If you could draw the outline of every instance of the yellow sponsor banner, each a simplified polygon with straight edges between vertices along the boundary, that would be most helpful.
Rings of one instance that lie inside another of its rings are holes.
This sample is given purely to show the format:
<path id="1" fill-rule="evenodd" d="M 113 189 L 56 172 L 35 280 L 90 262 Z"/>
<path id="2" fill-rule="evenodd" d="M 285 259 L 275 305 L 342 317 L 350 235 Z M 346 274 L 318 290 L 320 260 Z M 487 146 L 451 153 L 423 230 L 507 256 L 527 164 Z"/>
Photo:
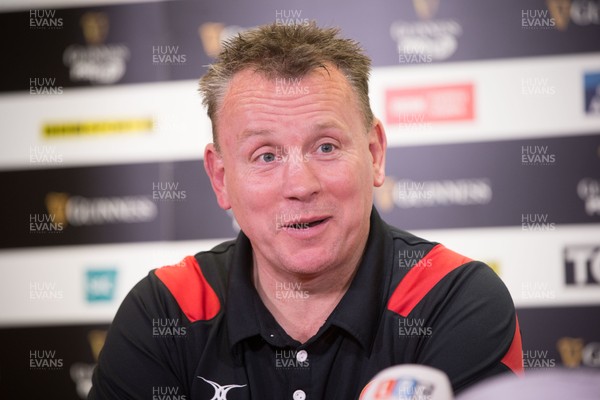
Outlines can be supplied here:
<path id="1" fill-rule="evenodd" d="M 135 118 L 131 119 L 124 119 L 89 121 L 82 121 L 55 123 L 45 123 L 42 127 L 42 135 L 46 138 L 52 138 L 70 136 L 97 135 L 104 135 L 143 132 L 148 132 L 153 130 L 154 122 L 152 118 Z"/>
<path id="2" fill-rule="evenodd" d="M 500 263 L 497 261 L 493 260 L 489 260 L 485 262 L 497 275 L 501 276 L 501 270 Z"/>

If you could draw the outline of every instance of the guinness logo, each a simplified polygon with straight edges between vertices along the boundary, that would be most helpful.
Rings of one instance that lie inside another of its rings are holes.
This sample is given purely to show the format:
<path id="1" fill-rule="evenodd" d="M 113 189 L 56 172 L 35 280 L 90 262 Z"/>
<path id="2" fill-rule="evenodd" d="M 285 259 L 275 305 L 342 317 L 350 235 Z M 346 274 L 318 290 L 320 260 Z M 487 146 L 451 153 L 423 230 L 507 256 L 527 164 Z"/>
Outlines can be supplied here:
<path id="1" fill-rule="evenodd" d="M 221 35 L 225 27 L 223 23 L 217 23 L 209 22 L 201 25 L 198 29 L 198 33 L 202 43 L 205 53 L 210 57 L 216 58 L 219 54 L 221 50 Z"/>
<path id="2" fill-rule="evenodd" d="M 199 25 L 198 32 L 204 51 L 209 57 L 216 58 L 220 53 L 222 49 L 222 43 L 231 38 L 248 29 L 237 26 L 227 26 L 222 23 L 209 22 Z"/>
<path id="3" fill-rule="evenodd" d="M 109 20 L 106 14 L 101 12 L 87 12 L 81 17 L 80 22 L 86 42 L 91 45 L 96 45 L 104 43 L 108 32 L 109 24 Z"/>
<path id="4" fill-rule="evenodd" d="M 146 223 L 155 220 L 159 210 L 150 197 L 145 195 L 129 196 L 101 197 L 89 198 L 66 193 L 50 192 L 46 196 L 45 201 L 48 214 L 53 216 L 53 222 L 65 225 L 80 226 L 132 223 Z"/>
<path id="5" fill-rule="evenodd" d="M 126 62 L 130 56 L 130 49 L 125 44 L 105 44 L 109 28 L 109 19 L 107 14 L 102 12 L 87 12 L 79 19 L 86 45 L 71 44 L 63 51 L 63 62 L 69 69 L 70 80 L 74 82 L 87 81 L 93 84 L 112 84 L 118 81 L 126 74 Z"/>
<path id="6" fill-rule="evenodd" d="M 436 14 L 439 7 L 439 0 L 413 0 L 413 5 L 416 13 L 420 19 L 431 19 Z"/>
<path id="7" fill-rule="evenodd" d="M 546 0 L 547 6 L 550 13 L 554 19 L 557 29 L 564 31 L 567 27 L 569 23 L 570 19 L 571 0 Z"/>
<path id="8" fill-rule="evenodd" d="M 582 355 L 584 344 L 583 339 L 579 338 L 573 338 L 565 337 L 558 340 L 557 344 L 557 348 L 561 356 L 563 363 L 566 367 L 573 368 L 577 367 L 581 364 L 582 360 Z"/>
<path id="9" fill-rule="evenodd" d="M 45 202 L 47 210 L 50 215 L 54 215 L 55 222 L 65 225 L 68 223 L 66 212 L 66 208 L 69 198 L 69 194 L 65 193 L 51 192 L 46 195 Z"/>

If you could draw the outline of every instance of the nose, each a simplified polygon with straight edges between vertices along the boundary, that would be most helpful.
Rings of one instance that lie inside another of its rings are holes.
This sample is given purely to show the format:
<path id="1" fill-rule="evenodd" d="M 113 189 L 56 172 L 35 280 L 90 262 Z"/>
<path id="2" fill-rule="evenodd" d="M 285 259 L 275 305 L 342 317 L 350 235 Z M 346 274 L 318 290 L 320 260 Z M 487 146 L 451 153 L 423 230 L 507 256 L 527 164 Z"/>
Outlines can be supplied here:
<path id="1" fill-rule="evenodd" d="M 283 177 L 283 196 L 288 199 L 303 201 L 308 201 L 321 190 L 321 184 L 318 175 L 309 159 L 303 156 L 301 157 L 290 157 L 285 161 Z"/>

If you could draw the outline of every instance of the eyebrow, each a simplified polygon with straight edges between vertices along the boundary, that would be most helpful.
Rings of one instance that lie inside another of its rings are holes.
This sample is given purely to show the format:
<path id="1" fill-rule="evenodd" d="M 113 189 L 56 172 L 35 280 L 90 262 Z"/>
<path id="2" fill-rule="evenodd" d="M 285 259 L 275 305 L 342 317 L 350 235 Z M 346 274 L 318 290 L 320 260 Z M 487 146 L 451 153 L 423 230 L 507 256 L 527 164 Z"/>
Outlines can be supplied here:
<path id="1" fill-rule="evenodd" d="M 271 136 L 275 134 L 274 130 L 266 129 L 246 129 L 238 136 L 238 140 L 241 141 L 245 140 L 251 137 L 262 136 Z M 311 131 L 320 131 L 328 129 L 332 129 L 344 130 L 344 128 L 338 123 L 334 121 L 327 121 L 314 124 L 311 127 Z"/>
<path id="2" fill-rule="evenodd" d="M 249 138 L 249 137 L 256 136 L 269 136 L 274 134 L 275 133 L 271 130 L 267 129 L 260 129 L 256 130 L 252 129 L 245 129 L 238 137 L 239 140 L 242 141 Z"/>
<path id="3" fill-rule="evenodd" d="M 312 130 L 321 130 L 332 129 L 330 128 L 341 130 L 343 131 L 344 129 L 340 124 L 334 121 L 326 121 L 328 122 L 317 123 L 312 126 Z"/>

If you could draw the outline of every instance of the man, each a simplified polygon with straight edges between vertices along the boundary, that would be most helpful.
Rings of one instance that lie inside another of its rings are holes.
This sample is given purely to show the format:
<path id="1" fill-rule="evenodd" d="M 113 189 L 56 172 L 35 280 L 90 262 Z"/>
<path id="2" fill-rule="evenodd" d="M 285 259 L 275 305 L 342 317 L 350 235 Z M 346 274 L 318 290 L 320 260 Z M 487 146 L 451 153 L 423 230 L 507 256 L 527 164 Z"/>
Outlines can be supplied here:
<path id="1" fill-rule="evenodd" d="M 204 162 L 220 207 L 232 210 L 241 230 L 238 238 L 176 264 L 154 270 L 131 291 L 115 317 L 93 378 L 92 399 L 141 399 L 164 393 L 183 395 L 185 399 L 356 399 L 377 372 L 391 365 L 410 363 L 428 364 L 447 373 L 456 392 L 491 375 L 522 369 L 520 335 L 511 297 L 501 281 L 487 266 L 383 223 L 373 205 L 373 188 L 383 185 L 386 139 L 382 123 L 372 116 L 368 95 L 369 60 L 354 41 L 339 38 L 335 29 L 320 29 L 313 24 L 306 26 L 265 26 L 230 40 L 199 85 L 213 125 L 213 143 L 205 148 Z M 177 329 L 161 335 L 167 325 Z"/>

